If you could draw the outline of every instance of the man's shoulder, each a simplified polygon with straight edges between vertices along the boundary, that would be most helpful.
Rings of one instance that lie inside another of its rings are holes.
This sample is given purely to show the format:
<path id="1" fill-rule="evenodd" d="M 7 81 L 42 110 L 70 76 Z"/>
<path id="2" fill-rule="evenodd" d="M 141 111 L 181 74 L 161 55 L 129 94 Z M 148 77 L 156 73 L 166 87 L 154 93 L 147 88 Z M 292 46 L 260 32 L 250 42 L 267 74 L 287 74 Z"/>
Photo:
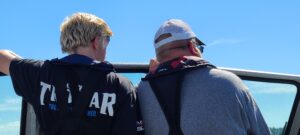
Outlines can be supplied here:
<path id="1" fill-rule="evenodd" d="M 220 69 L 214 68 L 204 68 L 202 69 L 198 69 L 191 72 L 187 73 L 187 77 L 186 79 L 193 82 L 195 82 L 191 80 L 203 81 L 201 82 L 206 82 L 209 84 L 220 85 L 234 87 L 242 87 L 244 88 L 245 86 L 243 82 L 238 76 L 231 72 Z"/>
<path id="2" fill-rule="evenodd" d="M 204 77 L 209 78 L 224 80 L 222 79 L 227 80 L 241 80 L 238 76 L 231 72 L 224 70 L 216 68 L 201 68 L 197 69 L 187 73 L 188 75 L 189 73 L 192 77 L 201 76 L 206 76 Z"/>
<path id="3" fill-rule="evenodd" d="M 219 69 L 211 69 L 209 72 L 209 74 L 213 77 L 215 77 L 223 79 L 232 80 L 240 80 L 240 78 L 235 74 L 231 72 L 225 70 Z"/>

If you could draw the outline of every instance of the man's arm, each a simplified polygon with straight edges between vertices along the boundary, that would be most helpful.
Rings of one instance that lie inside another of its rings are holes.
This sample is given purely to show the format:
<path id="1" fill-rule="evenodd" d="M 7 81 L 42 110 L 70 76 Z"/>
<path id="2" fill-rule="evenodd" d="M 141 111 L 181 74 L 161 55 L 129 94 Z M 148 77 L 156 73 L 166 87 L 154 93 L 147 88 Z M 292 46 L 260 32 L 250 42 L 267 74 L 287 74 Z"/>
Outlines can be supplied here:
<path id="1" fill-rule="evenodd" d="M 9 67 L 12 60 L 17 59 L 22 59 L 21 57 L 11 51 L 7 50 L 0 50 L 0 76 L 2 71 L 3 74 L 9 75 Z"/>
<path id="2" fill-rule="evenodd" d="M 269 128 L 262 115 L 258 106 L 254 100 L 254 99 L 250 93 L 249 91 L 246 91 L 244 96 L 245 96 L 246 101 L 245 110 L 248 117 L 248 118 L 250 125 L 250 130 L 248 132 L 252 135 L 271 135 Z"/>

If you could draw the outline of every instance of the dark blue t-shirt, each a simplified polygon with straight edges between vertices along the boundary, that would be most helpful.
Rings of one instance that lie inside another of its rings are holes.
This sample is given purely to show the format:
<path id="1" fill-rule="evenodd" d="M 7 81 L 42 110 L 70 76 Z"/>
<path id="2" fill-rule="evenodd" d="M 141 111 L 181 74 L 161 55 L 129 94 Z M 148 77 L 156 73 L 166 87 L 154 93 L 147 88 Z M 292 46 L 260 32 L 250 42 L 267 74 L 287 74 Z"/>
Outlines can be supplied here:
<path id="1" fill-rule="evenodd" d="M 136 134 L 136 118 L 135 97 L 134 88 L 130 81 L 120 76 L 115 73 L 112 65 L 107 62 L 101 62 L 95 61 L 86 56 L 78 55 L 71 55 L 60 59 L 55 59 L 48 61 L 40 61 L 24 59 L 25 60 L 15 60 L 11 62 L 10 69 L 10 73 L 15 90 L 16 93 L 24 98 L 28 102 L 33 105 L 35 113 L 43 131 L 48 134 L 57 129 L 57 124 L 63 123 L 61 119 L 79 119 L 80 123 L 77 131 L 65 131 L 69 129 L 58 129 L 60 130 L 65 130 L 57 134 L 87 134 L 116 135 L 131 135 Z M 76 108 L 76 102 L 82 102 L 82 100 L 88 100 L 88 101 L 82 116 L 73 115 L 72 109 Z M 72 78 L 76 77 L 77 87 L 79 89 L 72 89 Z M 91 91 L 83 97 L 79 96 L 82 91 Z M 71 69 L 75 75 L 70 74 L 69 69 Z M 65 103 L 67 106 L 62 107 L 61 103 Z M 66 112 L 62 114 L 62 110 L 66 110 Z M 63 99 L 60 97 L 66 97 Z"/>

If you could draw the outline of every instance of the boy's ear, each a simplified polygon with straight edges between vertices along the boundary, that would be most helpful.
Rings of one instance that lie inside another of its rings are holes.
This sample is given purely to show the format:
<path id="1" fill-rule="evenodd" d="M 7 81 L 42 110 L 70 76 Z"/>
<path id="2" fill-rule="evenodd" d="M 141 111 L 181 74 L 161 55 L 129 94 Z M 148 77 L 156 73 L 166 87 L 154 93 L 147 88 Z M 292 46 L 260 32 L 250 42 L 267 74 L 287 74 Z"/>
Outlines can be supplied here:
<path id="1" fill-rule="evenodd" d="M 98 35 L 96 38 L 95 36 L 95 39 L 91 42 L 92 46 L 93 49 L 97 49 L 98 44 L 99 40 L 99 39 Z"/>

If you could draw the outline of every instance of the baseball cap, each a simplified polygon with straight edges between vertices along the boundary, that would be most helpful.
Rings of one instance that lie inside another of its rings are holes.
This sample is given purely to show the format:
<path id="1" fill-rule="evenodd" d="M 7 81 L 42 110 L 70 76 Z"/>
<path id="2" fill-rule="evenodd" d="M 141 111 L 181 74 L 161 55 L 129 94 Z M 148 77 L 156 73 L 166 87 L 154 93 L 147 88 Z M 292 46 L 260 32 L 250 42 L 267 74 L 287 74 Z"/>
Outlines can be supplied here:
<path id="1" fill-rule="evenodd" d="M 196 39 L 199 45 L 205 45 L 204 43 L 197 38 L 195 34 L 191 29 L 191 28 L 188 24 L 183 21 L 179 19 L 169 19 L 162 24 L 158 30 L 155 35 L 154 41 L 156 41 L 161 35 L 166 34 L 170 34 L 170 36 L 160 41 L 156 42 L 154 42 L 154 47 L 157 48 L 158 48 L 166 44 L 174 41 L 187 39 L 194 38 Z"/>

